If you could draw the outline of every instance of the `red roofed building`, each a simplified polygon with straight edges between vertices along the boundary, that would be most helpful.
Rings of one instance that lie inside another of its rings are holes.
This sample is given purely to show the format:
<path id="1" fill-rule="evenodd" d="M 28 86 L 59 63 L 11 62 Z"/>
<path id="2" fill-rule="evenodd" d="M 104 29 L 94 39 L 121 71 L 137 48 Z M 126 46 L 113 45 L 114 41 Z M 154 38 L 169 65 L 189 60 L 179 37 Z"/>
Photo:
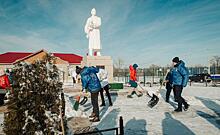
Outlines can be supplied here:
<path id="1" fill-rule="evenodd" d="M 57 53 L 53 53 L 54 56 L 58 57 L 63 60 L 67 61 L 71 64 L 75 64 L 80 65 L 82 60 L 82 57 L 78 55 L 72 54 Z"/>
<path id="2" fill-rule="evenodd" d="M 28 56 L 29 55 L 33 54 L 35 53 L 19 52 L 9 52 L 1 54 L 0 55 L 0 65 L 8 65 L 6 64 L 10 65 L 14 63 L 16 61 L 23 58 Z M 67 61 L 71 64 L 80 64 L 82 60 L 82 56 L 77 55 L 73 54 L 59 53 L 53 53 L 54 56 L 58 57 L 63 60 Z"/>
<path id="3" fill-rule="evenodd" d="M 0 69 L 13 68 L 14 64 L 20 61 L 24 61 L 30 63 L 31 63 L 37 60 L 42 59 L 45 54 L 48 53 L 48 52 L 44 50 L 40 50 L 40 51 L 34 53 L 26 52 L 9 52 L 1 54 L 0 55 Z M 59 53 L 51 53 L 57 58 L 55 62 L 56 66 L 60 69 L 63 78 L 62 78 L 65 82 L 71 78 L 71 73 L 70 73 L 74 68 L 75 70 L 75 66 L 77 66 L 81 65 L 82 58 L 83 57 L 75 54 Z"/>
<path id="4" fill-rule="evenodd" d="M 6 65 L 4 64 L 10 64 L 8 65 L 12 64 L 17 60 L 25 57 L 33 53 L 28 53 L 14 52 L 8 52 L 6 53 L 0 54 L 0 62 L 1 66 L 2 64 Z"/>

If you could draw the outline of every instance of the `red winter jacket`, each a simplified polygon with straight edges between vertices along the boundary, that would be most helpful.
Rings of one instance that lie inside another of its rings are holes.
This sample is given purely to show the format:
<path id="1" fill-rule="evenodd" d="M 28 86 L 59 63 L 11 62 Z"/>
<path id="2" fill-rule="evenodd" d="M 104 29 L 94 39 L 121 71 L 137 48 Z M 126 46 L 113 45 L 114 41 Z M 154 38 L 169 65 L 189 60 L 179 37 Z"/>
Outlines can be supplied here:
<path id="1" fill-rule="evenodd" d="M 10 83 L 7 75 L 3 75 L 1 76 L 0 77 L 0 88 L 3 89 L 7 89 L 5 88 L 10 87 Z"/>
<path id="2" fill-rule="evenodd" d="M 130 72 L 130 80 L 135 81 L 137 81 L 136 75 L 136 71 L 133 67 L 132 65 L 129 66 Z"/>

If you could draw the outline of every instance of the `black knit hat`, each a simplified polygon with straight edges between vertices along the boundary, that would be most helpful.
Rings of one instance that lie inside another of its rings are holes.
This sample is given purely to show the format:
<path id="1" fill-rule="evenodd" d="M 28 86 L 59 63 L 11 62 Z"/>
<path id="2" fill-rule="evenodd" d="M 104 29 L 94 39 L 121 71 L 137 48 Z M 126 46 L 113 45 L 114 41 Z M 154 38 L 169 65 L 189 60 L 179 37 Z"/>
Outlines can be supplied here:
<path id="1" fill-rule="evenodd" d="M 76 74 L 80 74 L 80 73 L 82 69 L 83 68 L 81 68 L 78 66 L 76 66 Z"/>
<path id="2" fill-rule="evenodd" d="M 133 64 L 133 66 L 135 69 L 139 66 L 137 64 Z"/>
<path id="3" fill-rule="evenodd" d="M 178 63 L 179 61 L 179 57 L 176 57 L 172 59 L 172 62 Z"/>

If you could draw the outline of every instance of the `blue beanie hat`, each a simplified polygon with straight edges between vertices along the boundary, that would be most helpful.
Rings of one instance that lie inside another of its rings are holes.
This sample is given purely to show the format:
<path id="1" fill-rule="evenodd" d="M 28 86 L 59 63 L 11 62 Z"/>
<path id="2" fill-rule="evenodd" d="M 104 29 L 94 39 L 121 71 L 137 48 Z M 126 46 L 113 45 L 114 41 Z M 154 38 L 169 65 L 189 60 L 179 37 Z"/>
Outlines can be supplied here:
<path id="1" fill-rule="evenodd" d="M 137 69 L 136 68 L 139 66 L 137 64 L 133 64 L 133 68 Z"/>

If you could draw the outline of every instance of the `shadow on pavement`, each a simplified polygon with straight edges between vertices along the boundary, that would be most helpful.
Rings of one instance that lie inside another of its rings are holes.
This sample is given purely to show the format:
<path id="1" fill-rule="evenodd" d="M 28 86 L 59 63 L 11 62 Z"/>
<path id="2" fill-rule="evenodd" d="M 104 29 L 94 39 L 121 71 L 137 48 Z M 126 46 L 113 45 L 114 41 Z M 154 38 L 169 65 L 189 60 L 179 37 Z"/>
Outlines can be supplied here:
<path id="1" fill-rule="evenodd" d="M 169 100 L 169 103 L 174 109 L 178 107 L 176 106 L 179 105 L 175 102 L 171 102 L 174 101 L 174 96 L 170 94 L 170 97 L 168 98 L 173 99 L 171 100 L 173 101 Z M 160 93 L 163 99 L 164 99 L 164 103 L 166 99 L 166 89 L 161 90 L 161 93 Z M 170 91 L 173 92 L 173 91 L 174 90 Z"/>
<path id="2" fill-rule="evenodd" d="M 201 111 L 197 111 L 197 114 L 205 119 L 219 129 L 220 129 L 220 105 L 218 105 L 218 104 L 214 102 L 209 99 L 202 98 L 200 97 L 196 97 L 196 99 L 200 100 L 205 106 L 213 111 L 214 111 L 214 113 L 218 116 L 214 116 L 207 113 Z"/>
<path id="3" fill-rule="evenodd" d="M 86 109 L 83 110 L 83 112 L 85 112 L 92 108 L 92 104 L 90 103 L 88 103 L 82 106 Z"/>
<path id="4" fill-rule="evenodd" d="M 172 117 L 170 113 L 166 112 L 165 113 L 165 117 L 162 121 L 163 135 L 178 135 L 176 134 L 181 135 L 195 135 L 190 129 L 179 121 L 173 118 Z"/>
<path id="5" fill-rule="evenodd" d="M 146 124 L 147 126 L 146 120 L 142 119 L 137 119 L 133 118 L 127 122 L 124 129 L 125 131 L 125 135 L 147 135 Z"/>
<path id="6" fill-rule="evenodd" d="M 197 114 L 201 117 L 205 119 L 219 129 L 220 129 L 220 118 L 209 114 L 201 111 L 196 111 Z"/>
<path id="7" fill-rule="evenodd" d="M 102 109 L 100 111 L 100 118 L 102 118 L 105 114 L 107 111 L 109 107 L 107 103 L 106 106 L 102 107 Z M 116 94 L 112 95 L 111 96 L 112 102 L 114 107 L 114 102 L 115 102 L 118 96 L 117 92 Z"/>
<path id="8" fill-rule="evenodd" d="M 120 111 L 120 109 L 114 109 L 108 113 L 102 120 L 101 118 L 101 122 L 97 125 L 97 128 L 101 130 L 106 129 L 117 127 L 118 123 L 118 119 L 117 118 Z M 106 135 L 114 135 L 115 133 L 115 131 L 107 131 L 109 132 L 104 132 L 101 134 Z"/>
<path id="9" fill-rule="evenodd" d="M 108 109 L 109 107 L 107 103 L 106 106 L 102 107 L 103 108 L 99 107 L 100 111 L 100 118 L 102 118 Z M 91 108 L 92 110 L 92 105 L 90 101 L 89 103 L 87 103 L 84 105 L 82 106 L 84 107 L 83 112 L 86 112 L 90 110 Z M 114 102 L 115 102 L 118 96 L 118 95 L 116 92 L 113 96 L 112 94 L 111 97 L 113 105 L 114 107 Z M 87 99 L 90 100 L 91 100 L 91 98 Z M 100 106 L 100 101 L 99 104 Z"/>

